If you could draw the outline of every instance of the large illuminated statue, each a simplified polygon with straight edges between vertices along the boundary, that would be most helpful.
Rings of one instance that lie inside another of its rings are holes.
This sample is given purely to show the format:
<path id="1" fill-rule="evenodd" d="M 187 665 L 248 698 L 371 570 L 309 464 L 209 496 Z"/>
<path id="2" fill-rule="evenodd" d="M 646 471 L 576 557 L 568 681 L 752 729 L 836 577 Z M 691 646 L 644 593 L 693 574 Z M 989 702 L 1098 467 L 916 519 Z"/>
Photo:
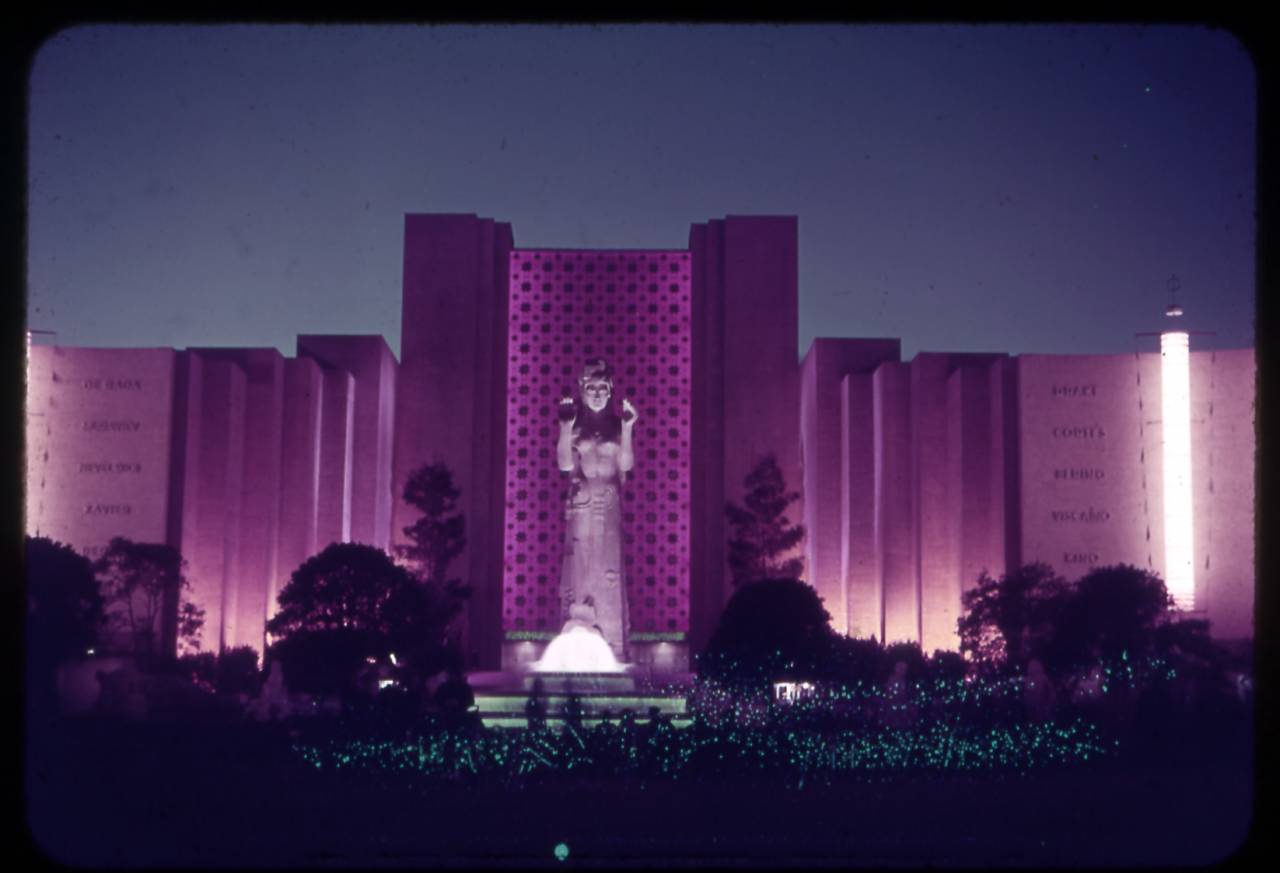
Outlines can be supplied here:
<path id="1" fill-rule="evenodd" d="M 638 413 L 628 399 L 623 399 L 621 417 L 609 410 L 613 389 L 612 374 L 603 359 L 588 360 L 579 378 L 580 402 L 565 396 L 559 404 L 560 429 L 557 447 L 558 468 L 572 476 L 565 511 L 565 549 L 560 589 L 562 617 L 570 624 L 586 621 L 599 631 L 619 661 L 627 661 L 628 612 L 622 562 L 621 489 L 626 474 L 635 465 L 631 438 Z"/>

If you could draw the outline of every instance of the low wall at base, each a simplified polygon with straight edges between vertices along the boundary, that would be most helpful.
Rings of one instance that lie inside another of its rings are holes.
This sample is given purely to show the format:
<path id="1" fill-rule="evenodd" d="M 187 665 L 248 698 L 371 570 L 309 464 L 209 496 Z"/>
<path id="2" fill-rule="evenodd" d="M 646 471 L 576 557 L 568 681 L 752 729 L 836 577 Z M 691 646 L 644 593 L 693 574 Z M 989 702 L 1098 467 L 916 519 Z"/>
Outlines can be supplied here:
<path id="1" fill-rule="evenodd" d="M 630 663 L 634 665 L 640 674 L 649 675 L 682 674 L 691 671 L 691 660 L 689 645 L 686 641 L 634 641 L 630 643 L 631 654 Z M 501 656 L 501 670 L 506 671 L 517 671 L 540 659 L 549 641 L 545 640 L 507 640 L 502 643 Z"/>

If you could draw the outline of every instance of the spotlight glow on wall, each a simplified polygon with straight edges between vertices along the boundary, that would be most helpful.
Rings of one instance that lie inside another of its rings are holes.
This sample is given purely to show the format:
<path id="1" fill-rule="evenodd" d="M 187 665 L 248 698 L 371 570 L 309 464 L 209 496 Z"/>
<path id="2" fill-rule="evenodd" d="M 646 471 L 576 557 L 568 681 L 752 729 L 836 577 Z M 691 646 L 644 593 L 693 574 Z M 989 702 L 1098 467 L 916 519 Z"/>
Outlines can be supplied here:
<path id="1" fill-rule="evenodd" d="M 1179 609 L 1189 610 L 1194 608 L 1195 579 L 1194 575 L 1189 380 L 1189 335 L 1183 331 L 1161 333 L 1161 377 L 1165 563 L 1165 579 L 1168 590 Z"/>

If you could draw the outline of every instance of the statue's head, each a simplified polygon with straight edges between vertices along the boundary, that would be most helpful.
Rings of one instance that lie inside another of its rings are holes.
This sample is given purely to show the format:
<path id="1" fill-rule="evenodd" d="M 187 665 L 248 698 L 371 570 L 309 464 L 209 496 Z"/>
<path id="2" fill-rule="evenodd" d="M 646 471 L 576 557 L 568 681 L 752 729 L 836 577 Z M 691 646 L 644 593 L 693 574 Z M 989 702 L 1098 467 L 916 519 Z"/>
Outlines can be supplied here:
<path id="1" fill-rule="evenodd" d="M 612 373 L 604 360 L 596 358 L 586 362 L 579 378 L 579 386 L 583 402 L 588 409 L 596 413 L 604 411 L 608 406 L 613 388 Z"/>

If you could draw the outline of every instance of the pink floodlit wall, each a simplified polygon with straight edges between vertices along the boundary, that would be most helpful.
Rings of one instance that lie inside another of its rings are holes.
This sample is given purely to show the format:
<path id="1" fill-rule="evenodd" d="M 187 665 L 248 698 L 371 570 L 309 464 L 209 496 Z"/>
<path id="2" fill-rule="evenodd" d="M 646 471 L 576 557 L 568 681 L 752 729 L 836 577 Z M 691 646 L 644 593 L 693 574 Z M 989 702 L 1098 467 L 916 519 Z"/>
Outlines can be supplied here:
<path id="1" fill-rule="evenodd" d="M 26 533 L 62 541 L 91 558 L 98 558 L 112 537 L 123 536 L 140 542 L 167 542 L 170 530 L 169 495 L 175 353 L 172 349 L 102 349 L 35 346 L 30 349 L 27 403 Z"/>
<path id="2" fill-rule="evenodd" d="M 392 539 L 404 543 L 403 530 L 420 516 L 400 498 L 410 475 L 426 463 L 444 463 L 451 470 L 460 495 L 457 507 L 466 519 L 467 544 L 449 569 L 473 588 L 459 623 L 464 651 L 476 666 L 496 669 L 502 660 L 502 558 L 505 464 L 507 276 L 513 239 L 510 225 L 470 214 L 406 214 L 400 358 L 395 395 Z"/>
<path id="3" fill-rule="evenodd" d="M 1222 638 L 1253 637 L 1254 627 L 1256 520 L 1255 514 L 1256 402 L 1256 363 L 1254 349 L 1197 351 L 1193 335 L 1191 361 L 1191 396 L 1193 491 L 1192 498 L 1196 521 L 1197 605 L 1205 611 L 1212 624 L 1212 633 Z"/>
<path id="4" fill-rule="evenodd" d="M 895 339 L 846 339 L 816 338 L 801 364 L 800 429 L 803 463 L 803 480 L 792 488 L 803 493 L 803 503 L 793 511 L 793 520 L 799 521 L 801 516 L 807 532 L 805 543 L 806 581 L 818 591 L 838 633 L 849 633 L 851 605 L 846 565 L 859 565 L 857 550 L 850 554 L 845 530 L 853 525 L 842 521 L 844 509 L 869 509 L 870 477 L 872 446 L 868 427 L 871 412 L 869 380 L 863 407 L 852 411 L 852 446 L 842 433 L 844 420 L 840 381 L 847 374 L 869 375 L 882 361 L 898 361 L 901 343 Z M 842 482 L 848 481 L 854 467 L 861 467 L 866 475 L 855 483 L 861 492 L 857 497 L 843 494 Z M 862 579 L 858 579 L 859 600 L 868 595 Z M 869 511 L 860 516 L 869 531 Z M 851 457 L 847 450 L 855 447 L 862 451 Z"/>
<path id="5" fill-rule="evenodd" d="M 947 416 L 948 428 L 948 511 L 956 520 L 956 559 L 961 593 L 974 587 L 983 571 L 997 578 L 1006 571 L 1007 540 L 1005 502 L 1005 466 L 1003 383 L 1009 359 L 999 359 L 987 365 L 963 366 L 953 371 L 948 378 Z"/>
<path id="6" fill-rule="evenodd" d="M 900 364 L 897 340 L 816 339 L 802 363 L 801 430 L 804 459 L 804 509 L 811 583 L 821 594 L 837 631 L 861 638 L 919 643 L 926 652 L 958 648 L 956 629 L 963 590 L 974 583 L 983 569 L 996 575 L 1004 571 L 1007 547 L 1004 387 L 1007 358 L 1002 355 L 922 353 L 908 364 Z"/>
<path id="7" fill-rule="evenodd" d="M 556 466 L 556 402 L 567 392 L 577 393 L 577 377 L 586 358 L 603 357 L 614 371 L 614 412 L 624 396 L 630 398 L 640 414 L 635 433 L 636 464 L 623 488 L 624 567 L 632 633 L 686 633 L 689 619 L 690 379 L 690 254 L 684 251 L 515 250 L 510 257 L 507 417 L 507 462 L 503 590 L 503 626 L 506 631 L 558 632 L 562 621 L 558 593 L 564 538 L 563 504 L 568 479 Z"/>
<path id="8" fill-rule="evenodd" d="M 919 593 L 917 569 L 917 505 L 911 483 L 910 370 L 907 364 L 887 362 L 880 365 L 873 374 L 873 417 L 874 497 L 873 530 L 876 576 L 883 611 L 880 641 L 890 643 L 919 640 Z"/>
<path id="9" fill-rule="evenodd" d="M 948 360 L 946 355 L 922 353 L 912 360 L 910 393 L 912 448 L 912 486 L 917 503 L 917 583 L 920 588 L 920 644 L 927 654 L 938 648 L 955 648 L 956 644 L 940 645 L 941 639 L 955 636 L 955 618 L 958 611 L 961 580 L 959 575 L 957 526 L 960 519 L 947 510 L 949 477 L 947 395 Z"/>
<path id="10" fill-rule="evenodd" d="M 993 400 L 990 368 L 1004 359 L 1005 355 L 956 353 L 920 353 L 911 363 L 911 389 L 913 464 L 913 487 L 917 502 L 918 566 L 920 593 L 920 645 L 927 652 L 958 649 L 959 640 L 956 630 L 962 590 L 972 585 L 962 555 L 986 554 L 994 560 L 1000 554 L 989 546 L 1003 528 L 1003 512 L 993 513 L 981 505 L 980 494 L 996 494 L 1004 485 L 991 466 L 986 434 Z M 992 563 L 984 567 L 999 574 L 1000 567 Z"/>
<path id="11" fill-rule="evenodd" d="M 1021 455 L 1020 505 L 1023 561 L 1044 560 L 1068 578 L 1077 578 L 1093 567 L 1125 562 L 1166 575 L 1161 404 L 1160 355 L 1154 348 L 1150 353 L 1107 356 L 1022 356 L 1017 360 Z M 1190 361 L 1193 552 L 1197 564 L 1194 610 L 1211 620 L 1211 633 L 1220 638 L 1251 637 L 1254 588 L 1254 354 L 1252 350 L 1194 351 Z"/>
<path id="12" fill-rule="evenodd" d="M 233 361 L 202 358 L 198 353 L 185 352 L 188 361 L 186 393 L 188 448 L 184 466 L 187 484 L 183 497 L 181 551 L 186 560 L 191 599 L 205 610 L 205 622 L 199 638 L 202 651 L 218 651 L 237 638 L 238 593 L 238 557 L 240 549 L 244 452 L 246 377 L 243 369 Z"/>
<path id="13" fill-rule="evenodd" d="M 324 394 L 321 430 L 321 448 L 318 517 L 316 538 L 318 547 L 322 549 L 332 543 L 348 542 L 351 538 L 351 499 L 353 471 L 354 398 L 356 389 L 354 377 L 345 370 L 327 369 L 324 374 Z"/>
<path id="14" fill-rule="evenodd" d="M 250 646 L 261 654 L 265 647 L 265 625 L 268 614 L 274 612 L 275 598 L 282 585 L 279 575 L 279 550 L 284 381 L 284 359 L 276 348 L 205 348 L 191 350 L 208 360 L 224 360 L 236 363 L 245 373 L 243 484 L 240 495 L 240 529 L 234 576 L 234 589 L 227 597 L 236 604 L 225 619 L 225 626 L 234 629 L 223 633 L 226 646 Z"/>
<path id="15" fill-rule="evenodd" d="M 393 489 L 392 484 L 392 458 L 396 393 L 397 363 L 384 339 L 376 335 L 298 335 L 296 352 L 300 358 L 311 358 L 328 368 L 348 371 L 354 378 L 355 390 L 353 397 L 349 515 L 349 540 L 388 549 L 392 540 Z M 332 539 L 318 544 L 321 549 Z"/>
<path id="16" fill-rule="evenodd" d="M 1069 578 L 1077 578 L 1093 568 L 1124 562 L 1162 573 L 1163 536 L 1161 512 L 1159 437 L 1159 361 L 1156 355 L 1066 356 L 1023 355 L 1018 358 L 1021 481 L 1022 561 L 1044 561 Z"/>
<path id="17" fill-rule="evenodd" d="M 277 593 L 286 584 L 295 569 L 322 548 L 317 536 L 318 532 L 323 408 L 323 377 L 320 365 L 307 357 L 285 359 L 282 429 L 281 478 Z M 267 608 L 268 619 L 275 614 L 277 605 L 273 597 Z"/>
<path id="18" fill-rule="evenodd" d="M 801 490 L 799 411 L 800 374 L 798 368 L 798 219 L 794 216 L 729 216 L 690 226 L 689 248 L 692 259 L 694 373 L 693 535 L 691 560 L 695 582 L 690 648 L 696 652 L 705 646 L 733 589 L 725 545 L 729 537 L 724 514 L 725 501 L 742 502 L 745 477 L 766 453 L 774 454 L 790 489 Z"/>
<path id="19" fill-rule="evenodd" d="M 882 629 L 883 591 L 877 569 L 874 534 L 875 502 L 875 464 L 873 422 L 874 415 L 872 375 L 868 373 L 850 373 L 840 381 L 840 423 L 842 472 L 840 478 L 840 565 L 848 610 L 848 635 L 859 639 L 880 638 Z"/>

